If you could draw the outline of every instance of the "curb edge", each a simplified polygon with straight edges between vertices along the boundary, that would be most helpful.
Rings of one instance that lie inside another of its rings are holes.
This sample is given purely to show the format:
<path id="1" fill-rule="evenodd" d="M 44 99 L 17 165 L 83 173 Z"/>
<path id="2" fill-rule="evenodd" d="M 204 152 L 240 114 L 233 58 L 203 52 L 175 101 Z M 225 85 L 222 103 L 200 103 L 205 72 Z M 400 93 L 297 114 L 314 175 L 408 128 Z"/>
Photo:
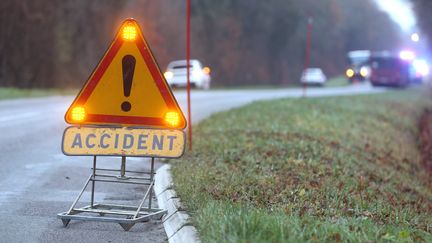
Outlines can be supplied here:
<path id="1" fill-rule="evenodd" d="M 173 189 L 173 183 L 170 171 L 171 165 L 169 164 L 165 164 L 156 170 L 154 189 L 159 207 L 168 211 L 167 215 L 163 216 L 163 225 L 168 238 L 168 243 L 181 243 L 183 242 L 200 243 L 197 231 L 195 227 L 190 225 L 188 221 L 190 217 L 183 208 L 179 199 L 176 195 L 176 193 Z"/>

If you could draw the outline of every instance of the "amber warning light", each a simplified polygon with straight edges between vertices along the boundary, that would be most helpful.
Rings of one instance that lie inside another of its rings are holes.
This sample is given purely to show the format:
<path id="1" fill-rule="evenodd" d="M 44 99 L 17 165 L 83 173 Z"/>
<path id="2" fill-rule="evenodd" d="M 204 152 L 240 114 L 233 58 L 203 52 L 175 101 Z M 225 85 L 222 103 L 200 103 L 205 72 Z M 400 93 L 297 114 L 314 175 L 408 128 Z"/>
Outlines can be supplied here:
<path id="1" fill-rule="evenodd" d="M 137 33 L 137 29 L 134 25 L 130 23 L 130 24 L 125 25 L 122 30 L 122 38 L 126 41 L 134 41 L 136 39 Z"/>
<path id="2" fill-rule="evenodd" d="M 74 107 L 72 110 L 71 114 L 72 118 L 73 121 L 80 122 L 85 120 L 85 109 L 82 107 Z"/>
<path id="3" fill-rule="evenodd" d="M 177 127 L 179 125 L 180 119 L 179 114 L 176 112 L 167 112 L 165 116 L 165 121 L 169 126 L 173 127 Z"/>

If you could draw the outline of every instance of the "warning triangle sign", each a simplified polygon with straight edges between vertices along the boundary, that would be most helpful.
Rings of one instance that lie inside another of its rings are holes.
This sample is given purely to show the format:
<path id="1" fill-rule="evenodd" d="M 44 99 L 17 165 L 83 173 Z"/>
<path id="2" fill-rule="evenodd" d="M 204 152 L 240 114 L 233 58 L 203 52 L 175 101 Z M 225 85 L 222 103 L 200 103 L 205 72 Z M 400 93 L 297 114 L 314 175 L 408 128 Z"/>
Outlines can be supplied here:
<path id="1" fill-rule="evenodd" d="M 186 125 L 186 120 L 170 88 L 161 72 L 141 31 L 136 20 L 128 19 L 122 25 L 113 42 L 104 56 L 65 114 L 66 123 L 85 125 L 102 125 L 137 126 L 156 128 L 184 129 Z"/>

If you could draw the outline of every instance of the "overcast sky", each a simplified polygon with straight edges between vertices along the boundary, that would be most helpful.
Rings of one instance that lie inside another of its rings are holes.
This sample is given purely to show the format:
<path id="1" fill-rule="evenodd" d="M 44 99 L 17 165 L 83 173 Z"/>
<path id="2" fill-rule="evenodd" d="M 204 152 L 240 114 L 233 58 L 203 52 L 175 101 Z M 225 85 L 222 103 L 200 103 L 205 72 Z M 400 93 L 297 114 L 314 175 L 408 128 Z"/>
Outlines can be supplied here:
<path id="1" fill-rule="evenodd" d="M 384 11 L 388 12 L 391 18 L 397 23 L 398 23 L 401 28 L 404 32 L 413 32 L 416 28 L 416 18 L 412 8 L 412 4 L 407 0 L 375 0 L 378 4 Z"/>

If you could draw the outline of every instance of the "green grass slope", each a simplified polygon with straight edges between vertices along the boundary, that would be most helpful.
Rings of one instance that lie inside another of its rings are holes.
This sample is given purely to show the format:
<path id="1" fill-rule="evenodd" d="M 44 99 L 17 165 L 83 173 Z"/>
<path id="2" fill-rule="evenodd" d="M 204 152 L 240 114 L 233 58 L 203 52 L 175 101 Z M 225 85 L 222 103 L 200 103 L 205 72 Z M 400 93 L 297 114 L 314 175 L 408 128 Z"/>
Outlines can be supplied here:
<path id="1" fill-rule="evenodd" d="M 214 115 L 194 128 L 194 152 L 172 162 L 175 188 L 192 217 L 192 222 L 198 229 L 201 239 L 205 242 L 237 242 L 360 241 L 421 241 L 432 242 L 432 188 L 428 182 L 428 175 L 422 165 L 418 145 L 418 120 L 424 109 L 432 106 L 432 101 L 425 93 L 411 90 L 376 95 L 309 99 L 285 99 L 270 101 L 256 102 L 245 107 Z"/>
<path id="2" fill-rule="evenodd" d="M 0 100 L 5 99 L 27 98 L 36 97 L 41 97 L 57 95 L 73 95 L 79 92 L 77 91 L 79 90 L 69 89 L 26 89 L 12 88 L 0 87 Z"/>

